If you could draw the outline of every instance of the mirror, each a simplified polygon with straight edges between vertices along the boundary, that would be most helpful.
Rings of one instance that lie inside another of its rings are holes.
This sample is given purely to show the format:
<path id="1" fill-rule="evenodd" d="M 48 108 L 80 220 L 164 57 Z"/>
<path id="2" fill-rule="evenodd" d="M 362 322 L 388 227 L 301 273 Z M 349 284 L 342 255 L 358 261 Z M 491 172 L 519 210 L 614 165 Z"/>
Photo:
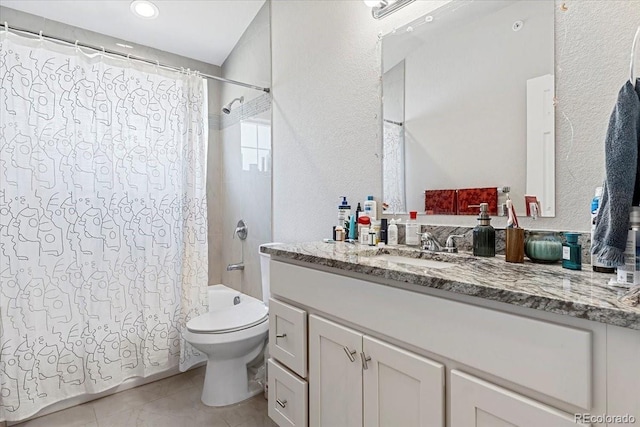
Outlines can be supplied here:
<path id="1" fill-rule="evenodd" d="M 404 213 L 412 209 L 425 214 L 425 191 L 510 187 L 510 195 L 518 215 L 525 216 L 525 195 L 538 197 L 541 216 L 555 216 L 554 53 L 554 2 L 520 0 L 498 1 L 473 1 L 455 0 L 426 16 L 421 17 L 383 37 L 382 45 L 383 105 L 383 201 L 389 205 L 388 213 Z"/>

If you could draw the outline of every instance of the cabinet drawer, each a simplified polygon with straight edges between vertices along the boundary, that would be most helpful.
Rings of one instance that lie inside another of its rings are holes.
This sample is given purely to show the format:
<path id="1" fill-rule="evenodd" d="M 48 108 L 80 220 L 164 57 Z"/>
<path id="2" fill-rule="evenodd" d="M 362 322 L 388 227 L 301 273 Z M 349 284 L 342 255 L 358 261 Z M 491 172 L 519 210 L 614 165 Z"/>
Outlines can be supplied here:
<path id="1" fill-rule="evenodd" d="M 270 356 L 277 360 L 300 376 L 306 379 L 307 373 L 307 314 L 305 311 L 281 302 L 274 299 L 270 299 L 269 308 L 269 319 L 270 323 L 269 336 L 269 348 Z"/>
<path id="2" fill-rule="evenodd" d="M 268 413 L 269 417 L 277 423 L 280 427 L 293 426 L 297 427 L 306 426 L 308 418 L 307 414 L 308 386 L 306 381 L 300 379 L 295 375 L 289 372 L 273 359 L 269 359 L 268 364 L 268 376 L 269 390 Z"/>
<path id="3" fill-rule="evenodd" d="M 451 374 L 451 427 L 465 427 L 469 426 L 486 427 L 538 427 L 543 426 L 566 427 L 587 427 L 588 425 L 577 421 L 574 416 L 550 407 L 485 381 L 459 371 L 453 370 Z"/>

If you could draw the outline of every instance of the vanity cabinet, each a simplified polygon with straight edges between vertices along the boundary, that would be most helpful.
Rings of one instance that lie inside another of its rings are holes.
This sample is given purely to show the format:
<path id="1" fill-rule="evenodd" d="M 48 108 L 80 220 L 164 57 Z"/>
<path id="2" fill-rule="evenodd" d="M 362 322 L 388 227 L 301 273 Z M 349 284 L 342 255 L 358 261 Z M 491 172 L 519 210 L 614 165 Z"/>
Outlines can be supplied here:
<path id="1" fill-rule="evenodd" d="M 522 314 L 523 309 L 497 305 L 486 306 L 399 288 L 395 284 L 375 283 L 365 276 L 343 275 L 329 268 L 293 264 L 271 259 L 271 293 L 277 305 L 291 307 L 284 312 L 305 312 L 308 344 L 306 377 L 298 378 L 308 386 L 308 407 L 308 424 L 313 427 L 328 426 L 360 427 L 393 426 L 466 427 L 474 425 L 492 427 L 564 426 L 587 425 L 574 422 L 574 414 L 607 414 L 607 325 L 529 310 Z M 288 331 L 304 329 L 288 324 Z M 269 407 L 275 407 L 269 390 Z M 281 343 L 270 342 L 271 348 Z M 605 427 L 602 422 L 592 426 Z M 282 333 L 284 329 L 269 332 Z"/>
<path id="2" fill-rule="evenodd" d="M 432 361 L 318 316 L 311 315 L 309 321 L 309 401 L 310 427 L 329 427 L 333 426 L 356 427 L 398 426 L 439 427 L 444 426 L 444 366 Z"/>

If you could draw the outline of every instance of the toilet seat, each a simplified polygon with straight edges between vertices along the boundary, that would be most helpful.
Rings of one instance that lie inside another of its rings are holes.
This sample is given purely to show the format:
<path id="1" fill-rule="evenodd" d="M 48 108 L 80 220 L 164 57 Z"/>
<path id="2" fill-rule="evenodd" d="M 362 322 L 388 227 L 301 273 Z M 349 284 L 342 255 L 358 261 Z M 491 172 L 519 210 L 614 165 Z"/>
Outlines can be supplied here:
<path id="1" fill-rule="evenodd" d="M 222 334 L 234 332 L 250 328 L 263 323 L 268 320 L 268 308 L 261 301 L 255 300 L 236 305 L 220 310 L 203 314 L 188 321 L 186 327 L 189 332 L 201 334 Z"/>

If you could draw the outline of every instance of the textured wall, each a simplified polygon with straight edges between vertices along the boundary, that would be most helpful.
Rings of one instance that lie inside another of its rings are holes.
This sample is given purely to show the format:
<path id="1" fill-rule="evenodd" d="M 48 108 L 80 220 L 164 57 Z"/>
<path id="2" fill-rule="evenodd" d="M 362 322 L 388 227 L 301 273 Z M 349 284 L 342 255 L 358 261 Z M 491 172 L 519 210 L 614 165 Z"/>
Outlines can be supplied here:
<path id="1" fill-rule="evenodd" d="M 447 2 L 418 1 L 379 21 L 373 20 L 367 7 L 360 1 L 327 2 L 290 0 L 272 2 L 272 46 L 274 103 L 273 120 L 274 164 L 273 193 L 274 239 L 281 241 L 315 240 L 329 236 L 331 227 L 336 221 L 338 196 L 347 195 L 352 201 L 361 200 L 369 193 L 379 196 L 381 192 L 380 141 L 380 74 L 378 32 L 387 32 Z M 575 0 L 556 2 L 556 84 L 558 101 L 556 132 L 556 199 L 557 217 L 533 221 L 526 219 L 520 222 L 530 228 L 585 231 L 589 230 L 589 208 L 594 188 L 601 184 L 604 171 L 604 137 L 609 116 L 618 91 L 628 75 L 628 61 L 633 36 L 640 20 L 640 1 L 597 1 Z M 430 216 L 425 222 L 450 225 L 473 225 L 474 217 Z M 559 9 L 561 2 L 569 8 L 565 13 Z M 493 222 L 504 226 L 501 219 Z"/>
<path id="2" fill-rule="evenodd" d="M 380 50 L 378 42 L 378 31 L 386 32 L 421 12 L 425 12 L 444 2 L 417 2 L 380 21 L 372 19 L 369 8 L 360 1 L 274 1 L 272 5 L 272 77 L 274 96 L 273 116 L 274 166 L 273 191 L 274 239 L 279 241 L 314 240 L 331 235 L 331 228 L 337 221 L 337 206 L 341 195 L 349 196 L 349 201 L 363 200 L 369 194 L 380 196 L 381 190 L 380 131 Z"/>

